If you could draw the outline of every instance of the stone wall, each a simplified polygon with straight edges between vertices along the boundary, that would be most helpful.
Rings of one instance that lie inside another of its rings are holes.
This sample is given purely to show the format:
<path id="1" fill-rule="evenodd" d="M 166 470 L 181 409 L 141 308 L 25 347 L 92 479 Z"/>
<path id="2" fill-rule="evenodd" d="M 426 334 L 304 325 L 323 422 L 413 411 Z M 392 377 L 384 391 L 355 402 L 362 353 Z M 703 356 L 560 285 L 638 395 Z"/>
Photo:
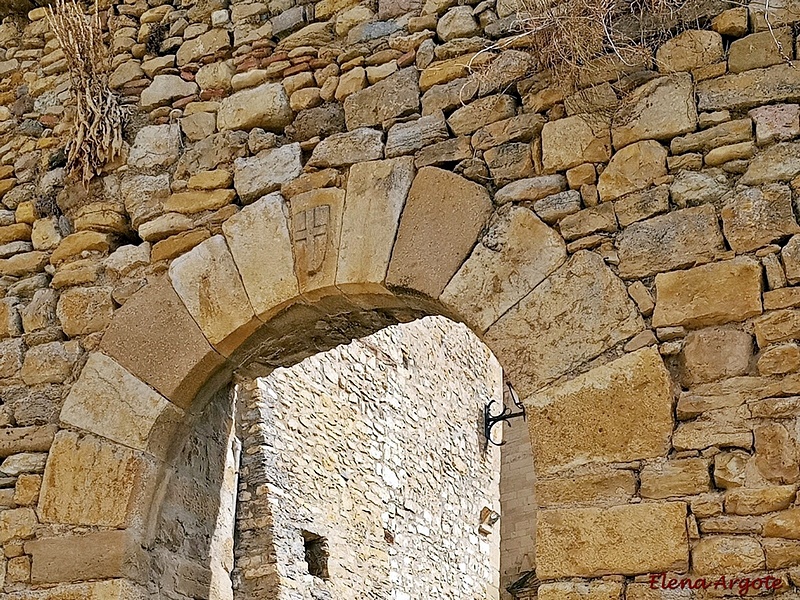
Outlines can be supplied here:
<path id="1" fill-rule="evenodd" d="M 267 378 L 239 386 L 240 402 L 249 418 L 242 421 L 243 430 L 253 432 L 244 439 L 244 452 L 260 458 L 249 462 L 241 484 L 268 502 L 272 543 L 271 553 L 277 600 L 336 598 L 498 598 L 499 525 L 481 530 L 481 519 L 486 509 L 499 513 L 499 449 L 486 444 L 481 428 L 483 406 L 501 393 L 502 375 L 496 360 L 468 329 L 439 317 L 391 328 L 309 359 L 289 369 L 279 369 Z M 304 552 L 304 532 L 326 538 L 328 579 L 310 575 Z M 265 552 L 256 546 L 251 554 L 238 556 L 243 566 Z M 259 512 L 243 500 L 241 510 L 249 515 Z"/>
<path id="2" fill-rule="evenodd" d="M 764 4 L 690 3 L 675 15 L 677 36 L 653 49 L 652 59 L 633 66 L 606 56 L 578 96 L 534 70 L 510 1 L 349 2 L 139 2 L 101 5 L 114 57 L 112 82 L 132 108 L 123 157 L 85 188 L 62 170 L 73 110 L 65 61 L 39 9 L 0 25 L 0 301 L 0 580 L 9 600 L 142 599 L 157 568 L 157 522 L 170 472 L 179 472 L 186 433 L 203 421 L 205 402 L 239 369 L 268 371 L 395 323 L 439 313 L 467 323 L 494 353 L 528 407 L 534 470 L 536 540 L 518 548 L 521 568 L 532 547 L 540 596 L 661 596 L 647 587 L 648 572 L 774 574 L 793 587 L 798 583 L 798 417 L 800 233 L 796 212 L 800 184 L 796 2 L 785 0 L 765 17 Z M 254 600 L 269 597 L 257 570 L 242 572 L 240 597 Z M 271 543 L 253 533 L 257 520 L 237 538 L 243 546 Z M 214 572 L 208 561 L 188 551 L 195 573 Z M 527 505 L 507 508 L 532 527 Z"/>

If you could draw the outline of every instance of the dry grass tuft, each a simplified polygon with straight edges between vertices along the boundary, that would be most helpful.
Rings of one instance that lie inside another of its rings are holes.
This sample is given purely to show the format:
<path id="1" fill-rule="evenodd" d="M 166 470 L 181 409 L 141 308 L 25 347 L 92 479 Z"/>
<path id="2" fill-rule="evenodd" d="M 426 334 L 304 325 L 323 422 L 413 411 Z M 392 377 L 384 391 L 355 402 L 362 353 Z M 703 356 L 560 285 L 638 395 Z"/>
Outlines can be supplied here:
<path id="1" fill-rule="evenodd" d="M 120 155 L 123 144 L 123 127 L 127 112 L 120 102 L 120 97 L 109 88 L 110 57 L 103 33 L 103 28 L 97 3 L 92 13 L 87 15 L 77 1 L 57 0 L 55 4 L 47 8 L 47 21 L 67 60 L 72 90 L 77 110 L 67 157 L 67 168 L 70 173 L 79 172 L 84 185 L 87 186 L 93 177 L 99 174 L 105 165 Z"/>

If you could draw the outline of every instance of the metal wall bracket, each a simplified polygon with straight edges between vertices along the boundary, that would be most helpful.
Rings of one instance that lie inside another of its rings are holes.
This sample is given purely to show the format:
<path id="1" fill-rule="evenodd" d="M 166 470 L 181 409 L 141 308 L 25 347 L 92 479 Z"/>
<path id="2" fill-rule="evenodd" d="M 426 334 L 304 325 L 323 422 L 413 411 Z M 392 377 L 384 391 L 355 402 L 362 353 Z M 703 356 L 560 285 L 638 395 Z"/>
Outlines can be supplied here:
<path id="1" fill-rule="evenodd" d="M 515 412 L 510 409 L 503 402 L 502 411 L 498 414 L 492 414 L 492 407 L 496 400 L 491 400 L 484 408 L 484 433 L 487 440 L 495 446 L 501 446 L 505 444 L 505 441 L 495 442 L 492 437 L 492 430 L 497 423 L 507 422 L 515 418 L 521 417 L 526 421 L 526 411 L 516 392 L 511 385 L 509 381 L 505 383 L 510 397 L 513 403 L 519 410 Z"/>

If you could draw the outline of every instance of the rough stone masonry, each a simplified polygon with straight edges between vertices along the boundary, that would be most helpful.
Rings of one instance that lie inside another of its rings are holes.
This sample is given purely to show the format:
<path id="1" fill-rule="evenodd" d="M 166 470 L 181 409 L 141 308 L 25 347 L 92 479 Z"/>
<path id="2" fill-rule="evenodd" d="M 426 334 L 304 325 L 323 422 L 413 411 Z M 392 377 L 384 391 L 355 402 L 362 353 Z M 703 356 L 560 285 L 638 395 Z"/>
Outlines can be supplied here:
<path id="1" fill-rule="evenodd" d="M 635 65 L 604 56 L 578 96 L 535 69 L 517 30 L 517 4 L 511 0 L 326 0 L 314 1 L 129 0 L 99 4 L 112 52 L 110 83 L 131 109 L 123 155 L 86 187 L 63 170 L 75 107 L 65 61 L 41 9 L 4 16 L 0 32 L 0 587 L 3 600 L 98 600 L 274 598 L 270 570 L 242 569 L 241 557 L 255 547 L 270 548 L 269 515 L 237 512 L 233 549 L 220 547 L 220 493 L 234 484 L 224 466 L 234 419 L 223 405 L 234 372 L 252 378 L 400 322 L 438 313 L 468 325 L 490 348 L 527 407 L 531 454 L 517 449 L 504 460 L 505 477 L 519 483 L 504 499 L 504 586 L 528 571 L 526 595 L 548 600 L 651 600 L 676 595 L 648 585 L 649 574 L 778 576 L 785 585 L 759 594 L 794 599 L 800 579 L 800 287 L 800 80 L 796 30 L 800 6 L 795 0 L 744 3 L 692 0 L 672 16 L 675 35 Z M 711 597 L 711 592 L 682 590 L 681 596 Z"/>

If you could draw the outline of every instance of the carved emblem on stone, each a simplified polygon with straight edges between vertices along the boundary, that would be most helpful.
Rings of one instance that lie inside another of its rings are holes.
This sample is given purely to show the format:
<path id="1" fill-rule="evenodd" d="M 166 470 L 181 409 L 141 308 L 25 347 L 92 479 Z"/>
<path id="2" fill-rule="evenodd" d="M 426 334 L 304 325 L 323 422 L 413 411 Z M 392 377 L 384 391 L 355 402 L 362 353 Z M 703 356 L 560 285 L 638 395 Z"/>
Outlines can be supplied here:
<path id="1" fill-rule="evenodd" d="M 331 206 L 326 204 L 299 211 L 293 215 L 293 234 L 296 251 L 296 258 L 298 267 L 306 271 L 309 275 L 313 275 L 321 269 L 326 255 L 328 243 L 328 236 Z"/>

